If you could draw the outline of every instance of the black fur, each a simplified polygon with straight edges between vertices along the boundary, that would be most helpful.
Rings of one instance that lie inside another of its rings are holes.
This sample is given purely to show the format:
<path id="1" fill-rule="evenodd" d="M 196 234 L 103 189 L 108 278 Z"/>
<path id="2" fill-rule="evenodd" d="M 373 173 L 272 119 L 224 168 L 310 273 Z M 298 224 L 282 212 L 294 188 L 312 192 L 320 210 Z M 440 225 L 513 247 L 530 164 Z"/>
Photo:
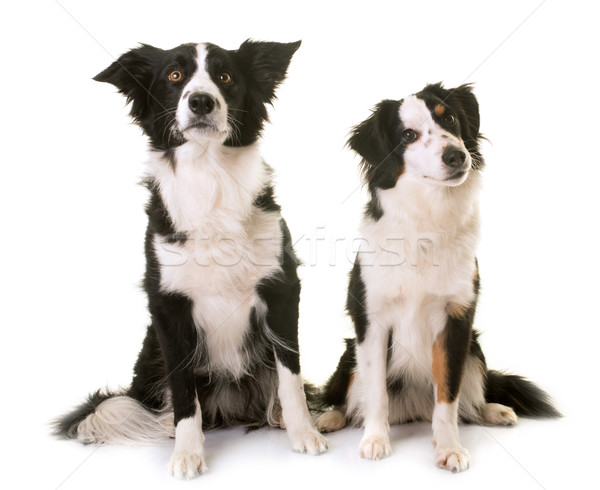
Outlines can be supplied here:
<path id="1" fill-rule="evenodd" d="M 164 237 L 167 243 L 183 245 L 188 239 L 186 231 L 177 229 L 161 197 L 158 182 L 149 177 L 144 183 L 150 194 L 146 207 L 148 222 L 145 241 L 146 269 L 143 286 L 147 296 L 151 322 L 135 367 L 131 386 L 122 393 L 97 392 L 78 408 L 55 422 L 55 434 L 71 438 L 77 437 L 78 425 L 104 401 L 116 395 L 126 395 L 139 402 L 152 413 L 173 409 L 175 423 L 196 413 L 196 397 L 202 408 L 203 426 L 209 428 L 236 425 L 259 426 L 268 423 L 267 410 L 277 386 L 275 355 L 294 373 L 300 372 L 297 329 L 300 283 L 296 270 L 298 263 L 293 251 L 290 233 L 284 220 L 280 218 L 282 237 L 279 260 L 282 270 L 278 275 L 255 285 L 257 293 L 267 305 L 266 316 L 254 310 L 250 314 L 243 348 L 248 357 L 247 374 L 236 377 L 225 372 L 214 372 L 202 329 L 196 327 L 192 313 L 192 300 L 183 294 L 161 290 L 161 271 L 154 245 L 156 235 Z M 185 83 L 171 83 L 168 75 L 177 69 L 185 80 L 198 69 L 196 45 L 186 44 L 170 50 L 143 45 L 125 54 L 96 76 L 95 80 L 114 84 L 131 104 L 131 115 L 148 136 L 153 149 L 163 152 L 164 159 L 175 173 L 177 165 L 175 148 L 186 142 L 182 134 L 173 131 L 178 103 Z M 226 50 L 211 44 L 207 45 L 206 71 L 220 89 L 228 108 L 228 119 L 235 128 L 223 145 L 243 147 L 254 143 L 259 137 L 268 116 L 266 105 L 275 99 L 275 90 L 284 78 L 292 55 L 298 49 L 300 42 L 285 44 L 248 41 L 237 50 Z M 255 199 L 250 213 L 281 213 L 271 184 L 267 183 Z M 218 85 L 218 78 L 224 71 L 231 75 L 230 83 Z"/>
<path id="2" fill-rule="evenodd" d="M 91 413 L 93 413 L 102 402 L 117 395 L 117 393 L 99 390 L 87 396 L 85 401 L 71 411 L 55 421 L 53 425 L 53 433 L 67 438 L 77 438 L 77 428 L 82 421 Z"/>
<path id="3" fill-rule="evenodd" d="M 376 189 L 388 189 L 394 187 L 398 179 L 404 172 L 403 154 L 406 146 L 401 137 L 404 127 L 399 117 L 399 110 L 404 100 L 384 100 L 375 106 L 370 117 L 352 129 L 347 145 L 361 157 L 360 165 L 364 180 L 371 194 L 364 213 L 376 221 L 382 217 L 383 213 L 376 194 Z M 473 93 L 471 85 L 466 84 L 453 89 L 445 89 L 441 83 L 435 83 L 427 86 L 415 95 L 424 101 L 430 110 L 435 121 L 443 127 L 462 138 L 473 160 L 473 169 L 483 168 L 483 161 L 479 148 L 479 141 L 482 137 L 479 131 L 480 124 L 478 103 Z M 451 128 L 439 117 L 434 112 L 434 107 L 439 103 L 458 118 L 458 124 Z"/>
<path id="4" fill-rule="evenodd" d="M 346 310 L 353 322 L 357 339 L 359 343 L 363 341 L 365 336 L 368 323 L 366 308 L 366 291 L 364 283 L 361 278 L 360 265 L 356 260 L 353 268 L 350 273 L 350 277 L 346 305 Z"/>
<path id="5" fill-rule="evenodd" d="M 478 272 L 473 281 L 474 300 L 462 314 L 447 315 L 446 328 L 441 338 L 446 359 L 447 379 L 443 380 L 447 388 L 449 401 L 454 401 L 458 397 L 466 360 L 471 356 L 486 374 L 485 392 L 487 401 L 503 404 L 515 409 L 517 414 L 533 417 L 554 417 L 560 415 L 551 403 L 549 396 L 534 384 L 519 376 L 508 375 L 487 369 L 484 355 L 478 340 L 478 332 L 473 329 L 477 299 L 480 285 Z M 403 101 L 385 100 L 377 104 L 368 118 L 353 128 L 347 145 L 361 157 L 360 165 L 364 180 L 370 193 L 370 199 L 365 211 L 365 219 L 377 222 L 385 215 L 378 198 L 378 191 L 393 188 L 405 171 L 403 158 L 406 146 L 401 136 L 405 129 L 398 113 Z M 480 130 L 479 105 L 470 85 L 462 85 L 453 89 L 445 89 L 441 83 L 427 86 L 415 95 L 425 102 L 435 123 L 463 140 L 466 150 L 471 154 L 473 170 L 477 171 L 483 168 L 483 159 L 480 153 L 479 142 L 482 137 Z M 333 407 L 344 410 L 349 387 L 356 369 L 356 346 L 364 341 L 368 326 L 365 285 L 361 277 L 361 265 L 357 259 L 350 274 L 346 309 L 353 322 L 357 339 L 346 339 L 346 348 L 335 371 L 324 386 L 317 405 L 322 409 Z M 402 373 L 388 373 L 388 393 L 399 396 L 409 380 L 403 378 Z M 454 124 L 449 124 L 445 118 L 450 115 L 455 118 Z M 436 113 L 436 106 L 442 106 L 444 110 Z"/>
<path id="6" fill-rule="evenodd" d="M 254 201 L 254 206 L 265 211 L 276 212 L 280 211 L 281 207 L 275 202 L 274 190 L 273 186 L 269 186 L 264 189 L 262 193 L 257 196 Z"/>
<path id="7" fill-rule="evenodd" d="M 299 358 L 298 331 L 297 327 L 298 323 L 300 291 L 300 281 L 297 274 L 298 261 L 291 247 L 291 235 L 284 219 L 280 221 L 283 239 L 280 257 L 281 273 L 276 276 L 263 280 L 257 287 L 258 294 L 264 301 L 268 308 L 266 320 L 271 329 L 275 332 L 281 341 L 275 345 L 277 357 L 292 373 L 299 374 L 300 370 Z"/>
<path id="8" fill-rule="evenodd" d="M 367 205 L 366 212 L 376 220 L 380 218 L 383 214 L 374 191 L 379 188 L 386 189 L 394 187 L 398 178 L 403 173 L 402 156 L 404 147 L 401 143 L 400 136 L 402 129 L 398 113 L 401 101 L 383 100 L 373 110 L 371 116 L 361 123 L 353 128 L 347 145 L 362 157 L 361 164 L 361 169 L 371 195 L 371 200 Z"/>
<path id="9" fill-rule="evenodd" d="M 175 69 L 180 70 L 184 78 L 191 77 L 197 69 L 195 44 L 185 44 L 168 51 L 144 44 L 123 55 L 106 69 L 94 77 L 95 81 L 107 82 L 115 85 L 131 104 L 131 115 L 149 137 L 154 148 L 167 151 L 184 143 L 186 139 L 168 130 L 175 120 L 175 111 L 185 83 L 171 84 L 168 79 L 169 72 Z M 231 146 L 246 146 L 256 141 L 269 117 L 265 104 L 272 103 L 275 98 L 275 90 L 284 78 L 292 55 L 300 47 L 300 41 L 293 43 L 272 43 L 247 40 L 236 50 L 227 50 L 208 43 L 207 69 L 214 82 L 222 71 L 231 72 L 232 82 L 221 89 L 228 104 L 229 116 L 240 131 L 233 134 L 224 144 Z"/>
<path id="10" fill-rule="evenodd" d="M 453 402 L 458 397 L 465 364 L 467 358 L 473 345 L 472 339 L 473 333 L 473 326 L 477 301 L 479 292 L 480 281 L 478 274 L 473 282 L 473 288 L 474 298 L 472 303 L 462 316 L 454 317 L 448 314 L 445 329 L 443 334 L 444 350 L 446 354 L 447 372 L 447 379 L 445 380 L 448 401 Z"/>
<path id="11" fill-rule="evenodd" d="M 334 407 L 338 408 L 344 406 L 346 402 L 347 387 L 349 386 L 356 366 L 355 339 L 345 339 L 346 348 L 340 359 L 336 369 L 323 388 L 318 399 L 318 409 L 324 409 L 328 407 Z"/>
<path id="12" fill-rule="evenodd" d="M 535 418 L 550 418 L 561 417 L 562 415 L 553 405 L 549 395 L 532 382 L 520 376 L 508 374 L 488 369 L 486 379 L 486 401 L 489 403 L 497 403 L 512 407 L 519 416 Z"/>
<path id="13" fill-rule="evenodd" d="M 424 101 L 431 112 L 432 116 L 437 123 L 445 129 L 461 137 L 473 160 L 473 168 L 478 170 L 483 168 L 484 162 L 480 152 L 479 142 L 482 137 L 479 131 L 480 125 L 479 105 L 470 84 L 465 84 L 453 89 L 445 89 L 441 83 L 435 83 L 427 86 L 415 95 Z M 441 103 L 447 110 L 444 115 L 450 113 L 458 117 L 458 125 L 449 128 L 442 117 L 437 116 L 434 111 L 434 107 Z"/>
<path id="14" fill-rule="evenodd" d="M 141 126 L 154 148 L 164 150 L 178 146 L 184 142 L 183 138 L 173 136 L 169 129 L 175 118 L 174 111 L 179 101 L 184 84 L 169 83 L 168 75 L 170 71 L 176 68 L 182 71 L 184 77 L 192 75 L 197 69 L 195 44 L 185 44 L 170 50 L 165 50 L 144 44 L 122 55 L 106 69 L 95 76 L 94 80 L 114 84 L 131 104 L 130 114 L 134 121 Z"/>

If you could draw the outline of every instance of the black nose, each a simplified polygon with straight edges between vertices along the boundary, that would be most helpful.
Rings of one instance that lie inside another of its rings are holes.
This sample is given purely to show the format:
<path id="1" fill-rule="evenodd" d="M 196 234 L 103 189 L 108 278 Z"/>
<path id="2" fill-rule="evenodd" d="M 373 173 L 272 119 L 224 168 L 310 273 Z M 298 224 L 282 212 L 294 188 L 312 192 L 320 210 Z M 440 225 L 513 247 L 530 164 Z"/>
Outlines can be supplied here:
<path id="1" fill-rule="evenodd" d="M 195 93 L 190 96 L 188 101 L 189 107 L 194 114 L 200 115 L 204 115 L 209 114 L 214 110 L 215 106 L 215 99 L 210 95 L 206 93 Z"/>
<path id="2" fill-rule="evenodd" d="M 459 167 L 464 163 L 466 159 L 466 155 L 464 151 L 458 148 L 454 147 L 450 147 L 445 149 L 442 156 L 442 160 L 444 164 L 450 167 Z"/>

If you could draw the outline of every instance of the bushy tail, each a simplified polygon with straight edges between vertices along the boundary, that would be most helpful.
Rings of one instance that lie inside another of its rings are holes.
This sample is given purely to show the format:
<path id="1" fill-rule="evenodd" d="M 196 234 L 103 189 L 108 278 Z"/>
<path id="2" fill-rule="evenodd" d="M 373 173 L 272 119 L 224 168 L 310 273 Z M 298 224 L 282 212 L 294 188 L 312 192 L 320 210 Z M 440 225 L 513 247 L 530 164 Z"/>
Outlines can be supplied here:
<path id="1" fill-rule="evenodd" d="M 54 421 L 53 426 L 53 434 L 60 437 L 75 439 L 85 444 L 94 443 L 110 443 L 130 445 L 137 445 L 155 442 L 170 437 L 174 437 L 173 411 L 157 412 L 151 411 L 135 399 L 123 393 L 113 393 L 99 390 L 91 395 L 78 407 Z"/>
<path id="2" fill-rule="evenodd" d="M 553 405 L 550 397 L 546 392 L 530 381 L 520 376 L 507 374 L 496 371 L 490 370 L 487 372 L 486 395 L 486 401 L 489 403 L 498 403 L 513 408 L 517 415 L 526 417 L 539 418 L 548 418 L 561 417 L 562 415 Z"/>
<path id="3" fill-rule="evenodd" d="M 346 348 L 339 361 L 337 368 L 324 385 L 313 392 L 311 396 L 307 398 L 311 411 L 318 413 L 323 412 L 331 408 L 341 409 L 345 404 L 356 366 L 356 358 L 355 349 L 356 341 L 353 337 L 345 339 Z"/>

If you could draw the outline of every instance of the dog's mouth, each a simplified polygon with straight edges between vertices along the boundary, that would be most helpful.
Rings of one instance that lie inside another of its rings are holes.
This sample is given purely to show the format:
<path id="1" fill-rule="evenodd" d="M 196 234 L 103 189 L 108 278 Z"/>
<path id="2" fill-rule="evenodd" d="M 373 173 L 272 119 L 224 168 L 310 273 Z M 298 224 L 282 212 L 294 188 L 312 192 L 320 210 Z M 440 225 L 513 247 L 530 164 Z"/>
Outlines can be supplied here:
<path id="1" fill-rule="evenodd" d="M 180 132 L 184 139 L 188 141 L 193 141 L 197 139 L 212 139 L 220 141 L 227 137 L 227 130 L 220 129 L 216 123 L 217 122 L 202 120 L 198 120 L 189 124 L 183 129 Z"/>
<path id="2" fill-rule="evenodd" d="M 219 129 L 215 123 L 211 121 L 202 120 L 198 120 L 191 123 L 181 130 L 182 133 L 188 132 L 194 130 L 196 130 L 204 133 L 211 132 L 224 132 Z"/>
<path id="3" fill-rule="evenodd" d="M 468 169 L 459 169 L 453 173 L 445 179 L 445 181 L 450 182 L 454 181 L 461 180 L 467 175 L 468 171 Z"/>
<path id="4" fill-rule="evenodd" d="M 442 179 L 440 179 L 430 176 L 424 175 L 423 178 L 427 180 L 435 183 L 440 185 L 453 186 L 457 186 L 462 184 L 466 179 L 469 173 L 470 167 L 458 169 L 451 174 Z"/>

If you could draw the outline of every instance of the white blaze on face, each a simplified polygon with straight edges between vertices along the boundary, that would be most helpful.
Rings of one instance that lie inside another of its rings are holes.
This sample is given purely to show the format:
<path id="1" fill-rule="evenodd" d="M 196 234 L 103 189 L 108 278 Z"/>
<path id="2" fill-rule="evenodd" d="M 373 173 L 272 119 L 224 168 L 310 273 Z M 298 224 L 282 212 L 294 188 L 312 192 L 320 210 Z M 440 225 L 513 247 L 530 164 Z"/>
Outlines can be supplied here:
<path id="1" fill-rule="evenodd" d="M 463 183 L 469 173 L 467 171 L 461 179 L 448 180 L 455 170 L 447 166 L 442 159 L 443 152 L 448 147 L 454 147 L 463 150 L 467 156 L 465 164 L 469 169 L 471 165 L 471 158 L 462 140 L 438 125 L 434 120 L 429 109 L 424 101 L 413 95 L 404 99 L 399 111 L 399 116 L 404 128 L 414 130 L 419 134 L 418 139 L 411 143 L 407 144 L 404 154 L 405 174 L 409 175 L 418 179 L 425 179 L 437 184 L 453 186 Z"/>
<path id="2" fill-rule="evenodd" d="M 227 117 L 227 104 L 217 85 L 213 82 L 207 69 L 207 61 L 208 51 L 206 45 L 201 43 L 197 47 L 197 69 L 185 86 L 178 104 L 176 118 L 179 130 L 189 137 L 200 135 L 220 139 L 224 139 L 227 135 L 228 130 Z M 197 115 L 190 109 L 189 100 L 193 94 L 206 94 L 215 100 L 214 108 L 209 114 Z"/>

